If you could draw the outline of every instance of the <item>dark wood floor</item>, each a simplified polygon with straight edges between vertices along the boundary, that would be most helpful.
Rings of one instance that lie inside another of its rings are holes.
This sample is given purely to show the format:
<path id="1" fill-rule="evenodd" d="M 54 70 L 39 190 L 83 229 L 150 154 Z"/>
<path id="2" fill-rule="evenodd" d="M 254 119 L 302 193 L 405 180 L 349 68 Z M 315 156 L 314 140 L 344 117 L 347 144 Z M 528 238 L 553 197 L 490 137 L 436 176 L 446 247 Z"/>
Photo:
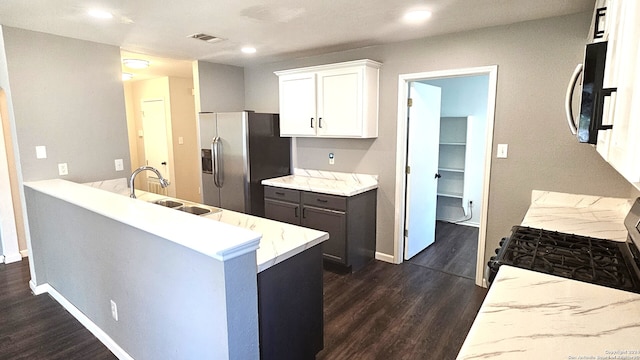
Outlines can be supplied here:
<path id="1" fill-rule="evenodd" d="M 409 260 L 410 263 L 422 266 L 454 275 L 470 279 L 475 279 L 477 249 L 479 228 L 439 221 L 436 221 L 436 227 L 435 242 L 424 250 Z"/>
<path id="2" fill-rule="evenodd" d="M 0 359 L 27 359 L 31 360 L 68 359 L 117 359 L 113 354 L 56 301 L 47 294 L 33 296 L 28 285 L 30 279 L 28 261 L 24 258 L 22 262 L 9 264 L 0 264 Z"/>
<path id="3" fill-rule="evenodd" d="M 446 360 L 455 358 L 486 294 L 486 290 L 475 286 L 472 280 L 406 262 L 400 266 L 372 260 L 365 268 L 354 274 L 345 275 L 324 271 L 325 344 L 317 359 L 335 360 L 346 359 L 431 359 Z M 30 276 L 27 259 L 19 263 L 0 265 L 0 359 L 115 359 L 114 355 L 54 300 L 47 295 L 33 296 L 28 286 Z"/>

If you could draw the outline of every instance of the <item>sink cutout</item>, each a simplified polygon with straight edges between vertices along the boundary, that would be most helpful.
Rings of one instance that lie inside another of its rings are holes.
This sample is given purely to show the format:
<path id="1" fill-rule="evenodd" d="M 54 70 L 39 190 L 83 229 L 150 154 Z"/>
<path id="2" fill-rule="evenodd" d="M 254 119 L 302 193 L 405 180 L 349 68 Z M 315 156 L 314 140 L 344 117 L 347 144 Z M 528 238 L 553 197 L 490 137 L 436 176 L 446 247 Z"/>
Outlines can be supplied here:
<path id="1" fill-rule="evenodd" d="M 200 215 L 206 214 L 211 212 L 211 210 L 195 206 L 182 206 L 175 209 L 181 211 L 186 212 L 191 214 Z"/>
<path id="2" fill-rule="evenodd" d="M 180 206 L 181 206 L 185 205 L 182 203 L 170 200 L 158 200 L 153 202 L 155 204 L 171 208 L 176 208 Z"/>

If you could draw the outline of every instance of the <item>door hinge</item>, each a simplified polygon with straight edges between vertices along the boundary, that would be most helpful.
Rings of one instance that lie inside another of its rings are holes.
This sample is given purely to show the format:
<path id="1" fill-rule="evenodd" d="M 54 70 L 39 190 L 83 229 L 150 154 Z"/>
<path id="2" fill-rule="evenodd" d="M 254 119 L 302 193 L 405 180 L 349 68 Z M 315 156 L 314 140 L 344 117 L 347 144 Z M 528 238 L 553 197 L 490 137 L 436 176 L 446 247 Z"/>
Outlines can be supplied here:
<path id="1" fill-rule="evenodd" d="M 408 98 L 407 105 L 408 107 L 412 107 L 412 98 Z"/>
<path id="2" fill-rule="evenodd" d="M 406 174 L 410 174 L 410 166 L 406 166 Z"/>
<path id="3" fill-rule="evenodd" d="M 404 232 L 404 236 L 407 237 L 408 237 L 409 233 L 408 229 L 405 229 Z"/>

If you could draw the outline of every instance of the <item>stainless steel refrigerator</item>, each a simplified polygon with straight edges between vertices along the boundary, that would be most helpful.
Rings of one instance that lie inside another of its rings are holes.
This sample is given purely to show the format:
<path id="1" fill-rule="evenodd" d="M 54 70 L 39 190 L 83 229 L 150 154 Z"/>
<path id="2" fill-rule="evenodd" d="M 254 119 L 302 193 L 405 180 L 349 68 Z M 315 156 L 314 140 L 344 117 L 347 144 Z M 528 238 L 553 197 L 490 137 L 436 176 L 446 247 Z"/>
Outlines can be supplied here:
<path id="1" fill-rule="evenodd" d="M 287 175 L 291 174 L 291 138 L 279 137 L 279 114 L 267 114 L 245 111 L 241 112 L 209 113 L 203 112 L 199 114 L 199 124 L 198 128 L 201 153 L 202 191 L 202 202 L 208 205 L 264 217 L 264 188 L 260 181 L 264 179 Z"/>

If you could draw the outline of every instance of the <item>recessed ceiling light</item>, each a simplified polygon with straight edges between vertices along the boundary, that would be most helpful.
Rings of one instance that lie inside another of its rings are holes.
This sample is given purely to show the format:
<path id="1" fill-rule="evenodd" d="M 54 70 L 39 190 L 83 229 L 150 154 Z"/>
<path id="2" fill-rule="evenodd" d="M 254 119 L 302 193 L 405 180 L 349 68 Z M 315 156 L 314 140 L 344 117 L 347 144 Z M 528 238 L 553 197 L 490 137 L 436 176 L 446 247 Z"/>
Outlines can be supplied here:
<path id="1" fill-rule="evenodd" d="M 94 10 L 89 10 L 88 13 L 90 16 L 101 19 L 109 19 L 113 18 L 113 14 L 112 14 L 109 12 L 102 10 L 92 9 Z"/>
<path id="2" fill-rule="evenodd" d="M 432 14 L 430 11 L 426 10 L 417 10 L 408 12 L 404 15 L 404 19 L 408 22 L 410 22 L 415 23 L 424 21 L 429 18 L 430 18 Z"/>
<path id="3" fill-rule="evenodd" d="M 122 81 L 132 80 L 130 79 L 132 79 L 134 75 L 130 73 L 122 73 Z"/>
<path id="4" fill-rule="evenodd" d="M 256 48 L 252 47 L 243 47 L 241 50 L 243 53 L 250 54 L 256 53 Z"/>
<path id="5" fill-rule="evenodd" d="M 146 60 L 140 59 L 123 59 L 123 64 L 127 67 L 134 69 L 142 69 L 146 68 L 150 66 L 150 62 Z"/>

